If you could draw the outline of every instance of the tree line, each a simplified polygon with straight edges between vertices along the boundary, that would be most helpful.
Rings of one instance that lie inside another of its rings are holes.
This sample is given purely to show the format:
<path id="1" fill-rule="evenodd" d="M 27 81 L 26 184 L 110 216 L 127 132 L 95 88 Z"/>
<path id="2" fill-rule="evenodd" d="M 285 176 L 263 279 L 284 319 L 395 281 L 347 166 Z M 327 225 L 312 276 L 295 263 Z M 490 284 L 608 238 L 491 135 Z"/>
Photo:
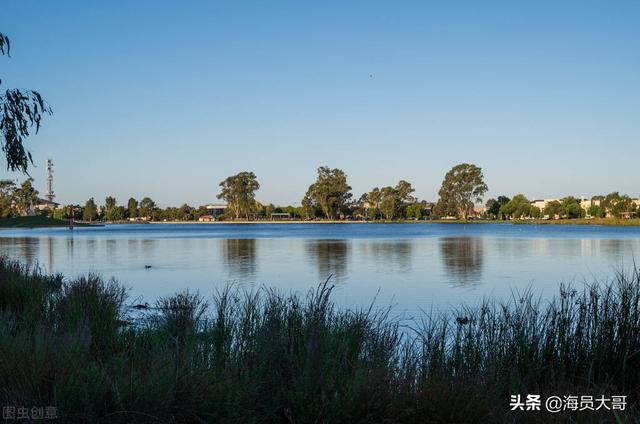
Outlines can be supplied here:
<path id="1" fill-rule="evenodd" d="M 355 200 L 344 170 L 324 166 L 318 167 L 316 179 L 308 188 L 299 206 L 276 206 L 272 204 L 263 204 L 256 200 L 256 193 L 261 187 L 254 172 L 244 171 L 226 178 L 219 183 L 220 191 L 216 197 L 227 204 L 225 212 L 217 219 L 238 220 L 270 219 L 273 214 L 288 214 L 289 218 L 306 220 L 319 219 L 361 219 L 372 220 L 423 219 L 430 216 L 437 217 L 453 213 L 457 216 L 467 217 L 472 213 L 474 204 L 488 191 L 480 167 L 469 164 L 459 164 L 447 173 L 443 182 L 440 201 L 434 207 L 426 201 L 419 201 L 413 194 L 415 190 L 410 182 L 403 180 L 394 185 L 375 187 Z M 81 212 L 75 212 L 76 216 L 80 215 L 84 221 L 102 220 L 109 221 L 127 220 L 132 218 L 156 221 L 195 220 L 210 213 L 205 206 L 193 207 L 187 204 L 178 207 L 158 208 L 150 198 L 146 197 L 138 203 L 134 198 L 129 199 L 126 207 L 118 205 L 116 199 L 109 195 L 101 207 L 97 207 L 94 198 L 88 200 Z"/>
<path id="2" fill-rule="evenodd" d="M 552 200 L 546 203 L 545 207 L 541 208 L 535 206 L 522 194 L 518 194 L 511 198 L 504 196 L 489 199 L 486 204 L 486 214 L 489 218 L 502 220 L 513 219 L 530 219 L 549 218 L 572 219 L 589 217 L 598 218 L 610 217 L 621 218 L 638 216 L 640 212 L 640 206 L 627 195 L 622 195 L 618 192 L 613 192 L 606 195 L 596 195 L 587 200 L 589 204 L 585 209 L 582 205 L 582 200 L 572 196 L 567 196 L 558 200 Z"/>
<path id="3" fill-rule="evenodd" d="M 603 196 L 593 196 L 588 208 L 583 208 L 580 199 L 570 196 L 547 202 L 542 209 L 521 193 L 510 198 L 504 195 L 489 199 L 483 208 L 479 208 L 488 189 L 481 168 L 475 165 L 463 163 L 455 166 L 446 173 L 440 188 L 438 201 L 434 204 L 418 200 L 413 194 L 415 190 L 410 182 L 402 179 L 394 185 L 373 188 L 354 199 L 345 171 L 325 166 L 318 168 L 316 179 L 308 188 L 299 206 L 278 206 L 271 204 L 263 204 L 256 200 L 256 193 L 261 187 L 254 172 L 244 171 L 220 181 L 218 198 L 226 203 L 226 210 L 215 219 L 228 220 L 258 220 L 271 219 L 274 214 L 284 214 L 292 219 L 310 220 L 314 219 L 393 220 L 409 219 L 414 220 L 448 218 L 467 219 L 471 217 L 500 220 L 553 218 L 614 217 L 630 217 L 639 214 L 638 205 L 628 196 L 616 192 Z M 72 218 L 89 222 L 137 220 L 154 221 L 188 221 L 197 220 L 212 213 L 203 205 L 196 207 L 186 204 L 176 207 L 161 208 L 148 196 L 139 201 L 133 197 L 120 205 L 114 196 L 107 196 L 100 205 L 92 197 L 83 205 L 68 206 L 42 212 L 61 219 Z M 38 192 L 33 187 L 33 179 L 28 178 L 19 186 L 8 180 L 0 181 L 0 218 L 26 214 L 38 200 Z"/>

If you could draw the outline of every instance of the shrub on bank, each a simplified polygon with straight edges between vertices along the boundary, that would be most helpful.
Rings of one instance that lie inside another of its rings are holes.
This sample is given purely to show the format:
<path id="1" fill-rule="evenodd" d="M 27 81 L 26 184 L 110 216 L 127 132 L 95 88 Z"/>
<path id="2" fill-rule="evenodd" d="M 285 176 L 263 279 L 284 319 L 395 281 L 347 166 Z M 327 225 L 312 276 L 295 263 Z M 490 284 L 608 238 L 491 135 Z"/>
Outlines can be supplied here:
<path id="1" fill-rule="evenodd" d="M 464 308 L 449 314 L 427 314 L 411 323 L 393 320 L 387 310 L 339 310 L 331 302 L 331 286 L 323 284 L 303 297 L 266 289 L 250 291 L 232 285 L 217 293 L 210 303 L 197 294 L 185 293 L 162 299 L 137 318 L 127 307 L 126 293 L 119 284 L 92 276 L 67 282 L 2 258 L 0 267 L 0 404 L 20 406 L 55 405 L 62 422 L 283 422 L 287 423 L 322 422 L 547 422 L 551 420 L 610 421 L 631 419 L 636 413 L 640 380 L 640 274 L 617 273 L 611 281 L 575 289 L 563 285 L 554 301 L 542 304 L 529 292 L 504 304 L 488 301 L 476 308 Z M 628 395 L 627 411 L 617 413 L 606 410 L 548 415 L 542 412 L 510 412 L 510 394 Z"/>

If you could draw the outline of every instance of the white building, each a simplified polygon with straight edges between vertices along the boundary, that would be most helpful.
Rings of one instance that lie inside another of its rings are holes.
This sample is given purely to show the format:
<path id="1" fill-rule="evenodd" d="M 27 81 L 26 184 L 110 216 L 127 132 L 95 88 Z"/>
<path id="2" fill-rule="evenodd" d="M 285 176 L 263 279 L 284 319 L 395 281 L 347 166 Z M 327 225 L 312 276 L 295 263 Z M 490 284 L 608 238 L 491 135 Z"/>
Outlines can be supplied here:
<path id="1" fill-rule="evenodd" d="M 559 199 L 551 198 L 547 198 L 549 199 L 535 199 L 530 202 L 532 206 L 539 208 L 540 210 L 544 210 L 550 202 L 557 201 L 559 201 Z"/>

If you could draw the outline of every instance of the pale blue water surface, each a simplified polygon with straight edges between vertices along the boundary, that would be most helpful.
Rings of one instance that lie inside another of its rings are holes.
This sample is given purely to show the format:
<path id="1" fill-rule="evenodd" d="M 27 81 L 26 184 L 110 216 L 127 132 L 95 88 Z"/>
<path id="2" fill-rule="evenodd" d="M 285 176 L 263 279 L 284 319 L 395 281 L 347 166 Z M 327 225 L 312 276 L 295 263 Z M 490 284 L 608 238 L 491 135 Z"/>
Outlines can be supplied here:
<path id="1" fill-rule="evenodd" d="M 411 315 L 422 309 L 450 309 L 464 303 L 474 305 L 489 295 L 500 300 L 508 299 L 512 293 L 530 288 L 544 300 L 556 293 L 560 282 L 579 282 L 611 277 L 615 271 L 632 269 L 634 258 L 640 258 L 640 227 L 573 226 L 490 224 L 369 224 L 258 224 L 254 225 L 212 224 L 157 224 L 107 225 L 103 227 L 5 230 L 0 231 L 0 253 L 69 277 L 94 272 L 108 278 L 113 277 L 129 287 L 131 295 L 152 303 L 156 298 L 187 289 L 209 296 L 218 288 L 232 282 L 254 287 L 264 286 L 303 293 L 330 276 L 336 285 L 334 300 L 343 307 L 367 307 L 376 296 L 379 306 L 393 305 L 396 310 Z"/>

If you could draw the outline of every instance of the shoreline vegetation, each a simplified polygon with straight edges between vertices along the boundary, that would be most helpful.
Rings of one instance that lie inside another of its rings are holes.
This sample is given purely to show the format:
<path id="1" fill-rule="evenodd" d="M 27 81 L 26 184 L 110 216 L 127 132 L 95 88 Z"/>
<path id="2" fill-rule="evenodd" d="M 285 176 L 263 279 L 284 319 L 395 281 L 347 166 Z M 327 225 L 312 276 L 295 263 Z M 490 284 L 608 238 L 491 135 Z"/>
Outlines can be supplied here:
<path id="1" fill-rule="evenodd" d="M 76 222 L 91 223 L 153 222 L 160 223 L 201 221 L 205 223 L 227 221 L 238 223 L 287 222 L 291 221 L 321 223 L 356 222 L 400 222 L 429 221 L 457 223 L 494 222 L 509 221 L 517 224 L 528 223 L 569 225 L 574 224 L 616 225 L 627 226 L 640 225 L 640 200 L 617 192 L 594 196 L 590 199 L 569 196 L 559 199 L 529 199 L 521 193 L 510 198 L 504 195 L 488 199 L 484 206 L 480 206 L 488 189 L 481 169 L 475 165 L 464 163 L 455 166 L 445 175 L 435 203 L 419 199 L 412 194 L 416 191 L 410 182 L 401 179 L 395 186 L 375 187 L 355 200 L 344 170 L 323 166 L 318 168 L 316 181 L 310 185 L 299 206 L 277 206 L 271 203 L 263 204 L 256 199 L 256 192 L 261 187 L 254 172 L 245 171 L 228 177 L 219 184 L 220 192 L 217 196 L 224 204 L 205 204 L 195 207 L 185 203 L 178 207 L 159 207 L 153 199 L 146 197 L 139 201 L 132 197 L 124 204 L 119 204 L 115 197 L 107 195 L 103 205 L 98 205 L 92 196 L 84 205 L 60 205 L 50 200 L 40 199 L 30 177 L 19 186 L 11 180 L 0 180 L 0 217 L 4 218 L 37 214 L 60 220 L 72 219 Z"/>
<path id="2" fill-rule="evenodd" d="M 466 224 L 474 225 L 489 224 L 520 225 L 579 225 L 616 226 L 640 226 L 640 218 L 625 219 L 611 218 L 591 218 L 585 219 L 511 220 L 468 219 L 464 220 L 454 219 L 410 220 L 329 220 L 318 219 L 314 220 L 290 219 L 286 220 L 240 220 L 203 222 L 195 221 L 122 221 L 97 223 L 74 221 L 74 227 L 102 227 L 106 224 L 114 225 L 127 224 L 173 225 L 177 224 L 200 225 L 248 225 L 281 224 L 398 224 L 406 223 L 415 224 L 455 224 L 459 225 Z M 23 229 L 69 227 L 69 221 L 65 220 L 49 218 L 41 216 L 0 219 L 0 229 Z"/>
<path id="3" fill-rule="evenodd" d="M 70 220 L 52 218 L 41 216 L 19 216 L 5 219 L 0 219 L 0 229 L 13 228 L 38 228 L 61 227 L 70 227 Z M 78 227 L 99 226 L 103 226 L 102 224 L 96 223 L 91 223 L 75 222 L 74 220 L 73 225 Z"/>
<path id="4" fill-rule="evenodd" d="M 432 224 L 436 223 L 443 224 L 493 224 L 516 225 L 587 225 L 610 226 L 640 226 L 640 219 L 594 218 L 588 219 L 560 219 L 538 220 L 495 220 L 473 219 L 464 220 L 454 219 L 410 220 L 377 220 L 373 221 L 359 220 L 296 220 L 292 219 L 288 220 L 253 220 L 200 222 L 196 221 L 152 221 L 146 223 L 150 224 L 189 224 L 212 225 L 277 224 L 395 224 L 409 223 L 414 224 Z M 129 224 L 133 222 L 131 222 L 124 221 L 118 223 Z"/>
<path id="5" fill-rule="evenodd" d="M 152 305 L 132 306 L 122 285 L 93 275 L 72 279 L 49 274 L 0 257 L 0 401 L 5 405 L 52 405 L 63 422 L 259 423 L 356 422 L 438 423 L 443 422 L 631 422 L 640 412 L 640 271 L 614 273 L 610 280 L 582 286 L 560 285 L 559 293 L 550 302 L 542 302 L 529 290 L 504 303 L 488 300 L 475 307 L 462 307 L 447 313 L 426 312 L 410 320 L 398 320 L 389 309 L 340 310 L 331 302 L 332 286 L 326 282 L 302 296 L 265 288 L 249 289 L 236 285 L 219 290 L 210 300 L 190 291 L 159 299 Z M 510 411 L 510 396 L 519 394 L 561 395 L 627 396 L 626 411 L 605 410 L 557 413 Z"/>

